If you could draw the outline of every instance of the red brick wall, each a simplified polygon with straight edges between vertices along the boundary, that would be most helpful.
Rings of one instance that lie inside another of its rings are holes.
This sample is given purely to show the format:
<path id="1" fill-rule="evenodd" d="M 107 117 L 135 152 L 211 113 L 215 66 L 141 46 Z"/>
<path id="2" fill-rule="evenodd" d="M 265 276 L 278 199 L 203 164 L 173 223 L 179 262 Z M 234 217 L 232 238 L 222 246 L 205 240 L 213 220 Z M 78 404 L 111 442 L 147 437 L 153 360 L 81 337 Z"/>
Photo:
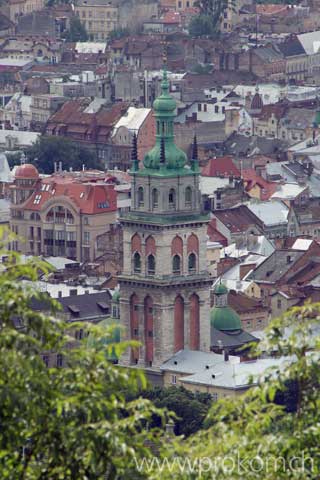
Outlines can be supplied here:
<path id="1" fill-rule="evenodd" d="M 146 119 L 140 129 L 138 133 L 138 157 L 140 161 L 143 161 L 145 154 L 153 147 L 155 143 L 156 127 L 155 119 L 153 115 L 153 110 L 148 115 Z"/>

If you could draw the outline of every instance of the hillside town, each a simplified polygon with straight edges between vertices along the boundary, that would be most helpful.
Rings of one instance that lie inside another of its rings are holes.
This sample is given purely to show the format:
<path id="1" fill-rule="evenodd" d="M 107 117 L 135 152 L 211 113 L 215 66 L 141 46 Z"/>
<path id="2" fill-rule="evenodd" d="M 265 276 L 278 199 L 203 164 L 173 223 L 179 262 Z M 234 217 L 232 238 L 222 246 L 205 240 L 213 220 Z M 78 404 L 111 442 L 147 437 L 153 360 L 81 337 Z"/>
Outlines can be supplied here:
<path id="1" fill-rule="evenodd" d="M 241 397 L 269 367 L 281 364 L 282 355 L 263 351 L 252 359 L 250 346 L 262 344 L 268 324 L 293 308 L 320 301 L 320 7 L 318 0 L 305 0 L 295 3 L 262 3 L 251 0 L 226 1 L 215 24 L 206 25 L 203 19 L 207 14 L 205 2 L 192 0 L 79 0 L 75 3 L 38 0 L 7 0 L 0 5 L 0 226 L 11 235 L 9 249 L 20 254 L 24 262 L 35 256 L 48 265 L 49 273 L 40 272 L 34 286 L 60 304 L 59 315 L 70 325 L 70 350 L 82 342 L 92 346 L 87 324 L 116 327 L 111 341 L 137 341 L 121 357 L 112 359 L 115 364 L 142 369 L 153 386 L 182 387 L 189 392 L 209 394 L 214 402 L 225 397 Z M 65 356 L 52 350 L 41 352 L 46 367 L 65 367 Z M 32 302 L 33 311 L 47 312 L 47 305 L 35 297 Z M 3 253 L 0 266 L 5 269 L 7 257 Z"/>

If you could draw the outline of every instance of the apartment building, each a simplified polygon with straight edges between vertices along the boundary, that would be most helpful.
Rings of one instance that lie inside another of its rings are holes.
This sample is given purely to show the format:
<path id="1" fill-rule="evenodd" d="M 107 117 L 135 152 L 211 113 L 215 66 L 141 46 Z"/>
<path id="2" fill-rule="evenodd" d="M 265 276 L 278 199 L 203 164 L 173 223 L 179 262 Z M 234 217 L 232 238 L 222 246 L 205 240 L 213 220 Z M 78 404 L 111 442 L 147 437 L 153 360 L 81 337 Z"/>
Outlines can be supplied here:
<path id="1" fill-rule="evenodd" d="M 75 6 L 75 13 L 79 18 L 81 22 L 85 27 L 90 39 L 94 41 L 106 40 L 110 32 L 118 28 L 119 24 L 119 16 L 118 7 L 113 5 L 111 1 L 107 0 L 79 0 Z"/>
<path id="2" fill-rule="evenodd" d="M 9 17 L 12 22 L 17 22 L 20 17 L 36 11 L 42 10 L 45 5 L 45 0 L 9 0 L 7 7 L 9 11 Z"/>
<path id="3" fill-rule="evenodd" d="M 18 236 L 12 243 L 11 248 L 24 254 L 55 256 L 62 256 L 82 262 L 95 260 L 96 254 L 96 238 L 110 229 L 110 225 L 116 221 L 117 205 L 117 194 L 114 189 L 114 185 L 105 183 L 105 172 L 88 171 L 78 172 L 64 172 L 60 171 L 41 179 L 35 166 L 30 164 L 23 164 L 16 169 L 13 183 L 10 188 L 11 195 L 10 228 Z"/>

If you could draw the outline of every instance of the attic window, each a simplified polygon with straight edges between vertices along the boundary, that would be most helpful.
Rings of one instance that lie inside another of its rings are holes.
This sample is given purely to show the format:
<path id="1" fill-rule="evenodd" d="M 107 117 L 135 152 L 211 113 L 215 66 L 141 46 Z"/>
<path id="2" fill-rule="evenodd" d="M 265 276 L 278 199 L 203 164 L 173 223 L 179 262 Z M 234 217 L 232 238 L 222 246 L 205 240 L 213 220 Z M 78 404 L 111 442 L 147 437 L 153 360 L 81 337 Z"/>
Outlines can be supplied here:
<path id="1" fill-rule="evenodd" d="M 109 310 L 109 308 L 108 304 L 107 304 L 104 302 L 97 302 L 98 307 L 102 310 L 106 312 L 110 311 Z"/>
<path id="2" fill-rule="evenodd" d="M 68 305 L 68 309 L 70 310 L 72 314 L 77 315 L 80 313 L 80 309 L 77 306 L 73 305 Z"/>
<path id="3" fill-rule="evenodd" d="M 102 202 L 97 204 L 98 208 L 102 209 L 104 208 L 108 208 L 109 206 L 108 202 Z"/>
<path id="4" fill-rule="evenodd" d="M 40 203 L 41 199 L 41 194 L 37 194 L 35 197 L 34 201 L 33 203 L 37 205 Z"/>
<path id="5" fill-rule="evenodd" d="M 269 277 L 272 275 L 273 271 L 267 271 L 266 276 Z"/>

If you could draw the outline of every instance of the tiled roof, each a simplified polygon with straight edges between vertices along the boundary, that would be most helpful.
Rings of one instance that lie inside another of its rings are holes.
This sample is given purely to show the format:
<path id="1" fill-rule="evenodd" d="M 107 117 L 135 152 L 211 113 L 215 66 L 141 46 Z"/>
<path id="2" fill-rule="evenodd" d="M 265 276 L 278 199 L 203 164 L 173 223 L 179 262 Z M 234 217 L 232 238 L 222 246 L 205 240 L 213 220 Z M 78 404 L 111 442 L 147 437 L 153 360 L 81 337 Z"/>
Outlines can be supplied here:
<path id="1" fill-rule="evenodd" d="M 226 246 L 228 245 L 228 241 L 226 237 L 220 232 L 217 230 L 216 223 L 216 219 L 212 218 L 209 223 L 207 229 L 207 234 L 209 238 L 212 242 L 219 242 L 221 245 Z"/>
<path id="2" fill-rule="evenodd" d="M 231 176 L 240 177 L 240 171 L 235 165 L 232 160 L 231 156 L 223 156 L 225 157 L 214 158 L 210 158 L 206 166 L 202 168 L 202 173 L 201 171 L 202 176 Z"/>
<path id="3" fill-rule="evenodd" d="M 236 207 L 228 209 L 222 210 L 215 210 L 214 214 L 216 218 L 220 221 L 233 233 L 238 233 L 242 232 L 251 226 L 254 225 L 261 227 L 263 226 L 262 222 L 249 209 L 246 205 L 241 205 Z"/>
<path id="4" fill-rule="evenodd" d="M 39 181 L 37 189 L 23 207 L 28 210 L 39 211 L 43 209 L 48 201 L 60 197 L 65 197 L 70 200 L 76 209 L 81 209 L 82 213 L 87 214 L 97 214 L 116 211 L 117 207 L 116 199 L 118 195 L 114 189 L 114 185 L 106 183 L 100 179 L 90 178 L 85 175 L 78 177 L 68 174 L 55 174 Z"/>
<path id="5" fill-rule="evenodd" d="M 250 297 L 242 293 L 238 292 L 238 293 L 233 290 L 230 290 L 228 296 L 228 303 L 230 307 L 231 307 L 239 314 L 250 312 L 253 312 L 261 310 L 268 310 L 268 308 L 262 304 L 261 300 Z"/>
<path id="6" fill-rule="evenodd" d="M 277 15 L 286 13 L 288 11 L 288 7 L 289 6 L 280 4 L 281 5 L 273 4 L 257 4 L 256 7 L 256 13 L 260 15 Z"/>
<path id="7" fill-rule="evenodd" d="M 258 175 L 254 169 L 246 169 L 242 171 L 242 177 L 246 185 L 245 190 L 248 192 L 257 185 L 261 188 L 260 200 L 268 200 L 271 196 L 276 190 L 278 184 L 274 182 L 269 182 L 259 175 Z"/>

